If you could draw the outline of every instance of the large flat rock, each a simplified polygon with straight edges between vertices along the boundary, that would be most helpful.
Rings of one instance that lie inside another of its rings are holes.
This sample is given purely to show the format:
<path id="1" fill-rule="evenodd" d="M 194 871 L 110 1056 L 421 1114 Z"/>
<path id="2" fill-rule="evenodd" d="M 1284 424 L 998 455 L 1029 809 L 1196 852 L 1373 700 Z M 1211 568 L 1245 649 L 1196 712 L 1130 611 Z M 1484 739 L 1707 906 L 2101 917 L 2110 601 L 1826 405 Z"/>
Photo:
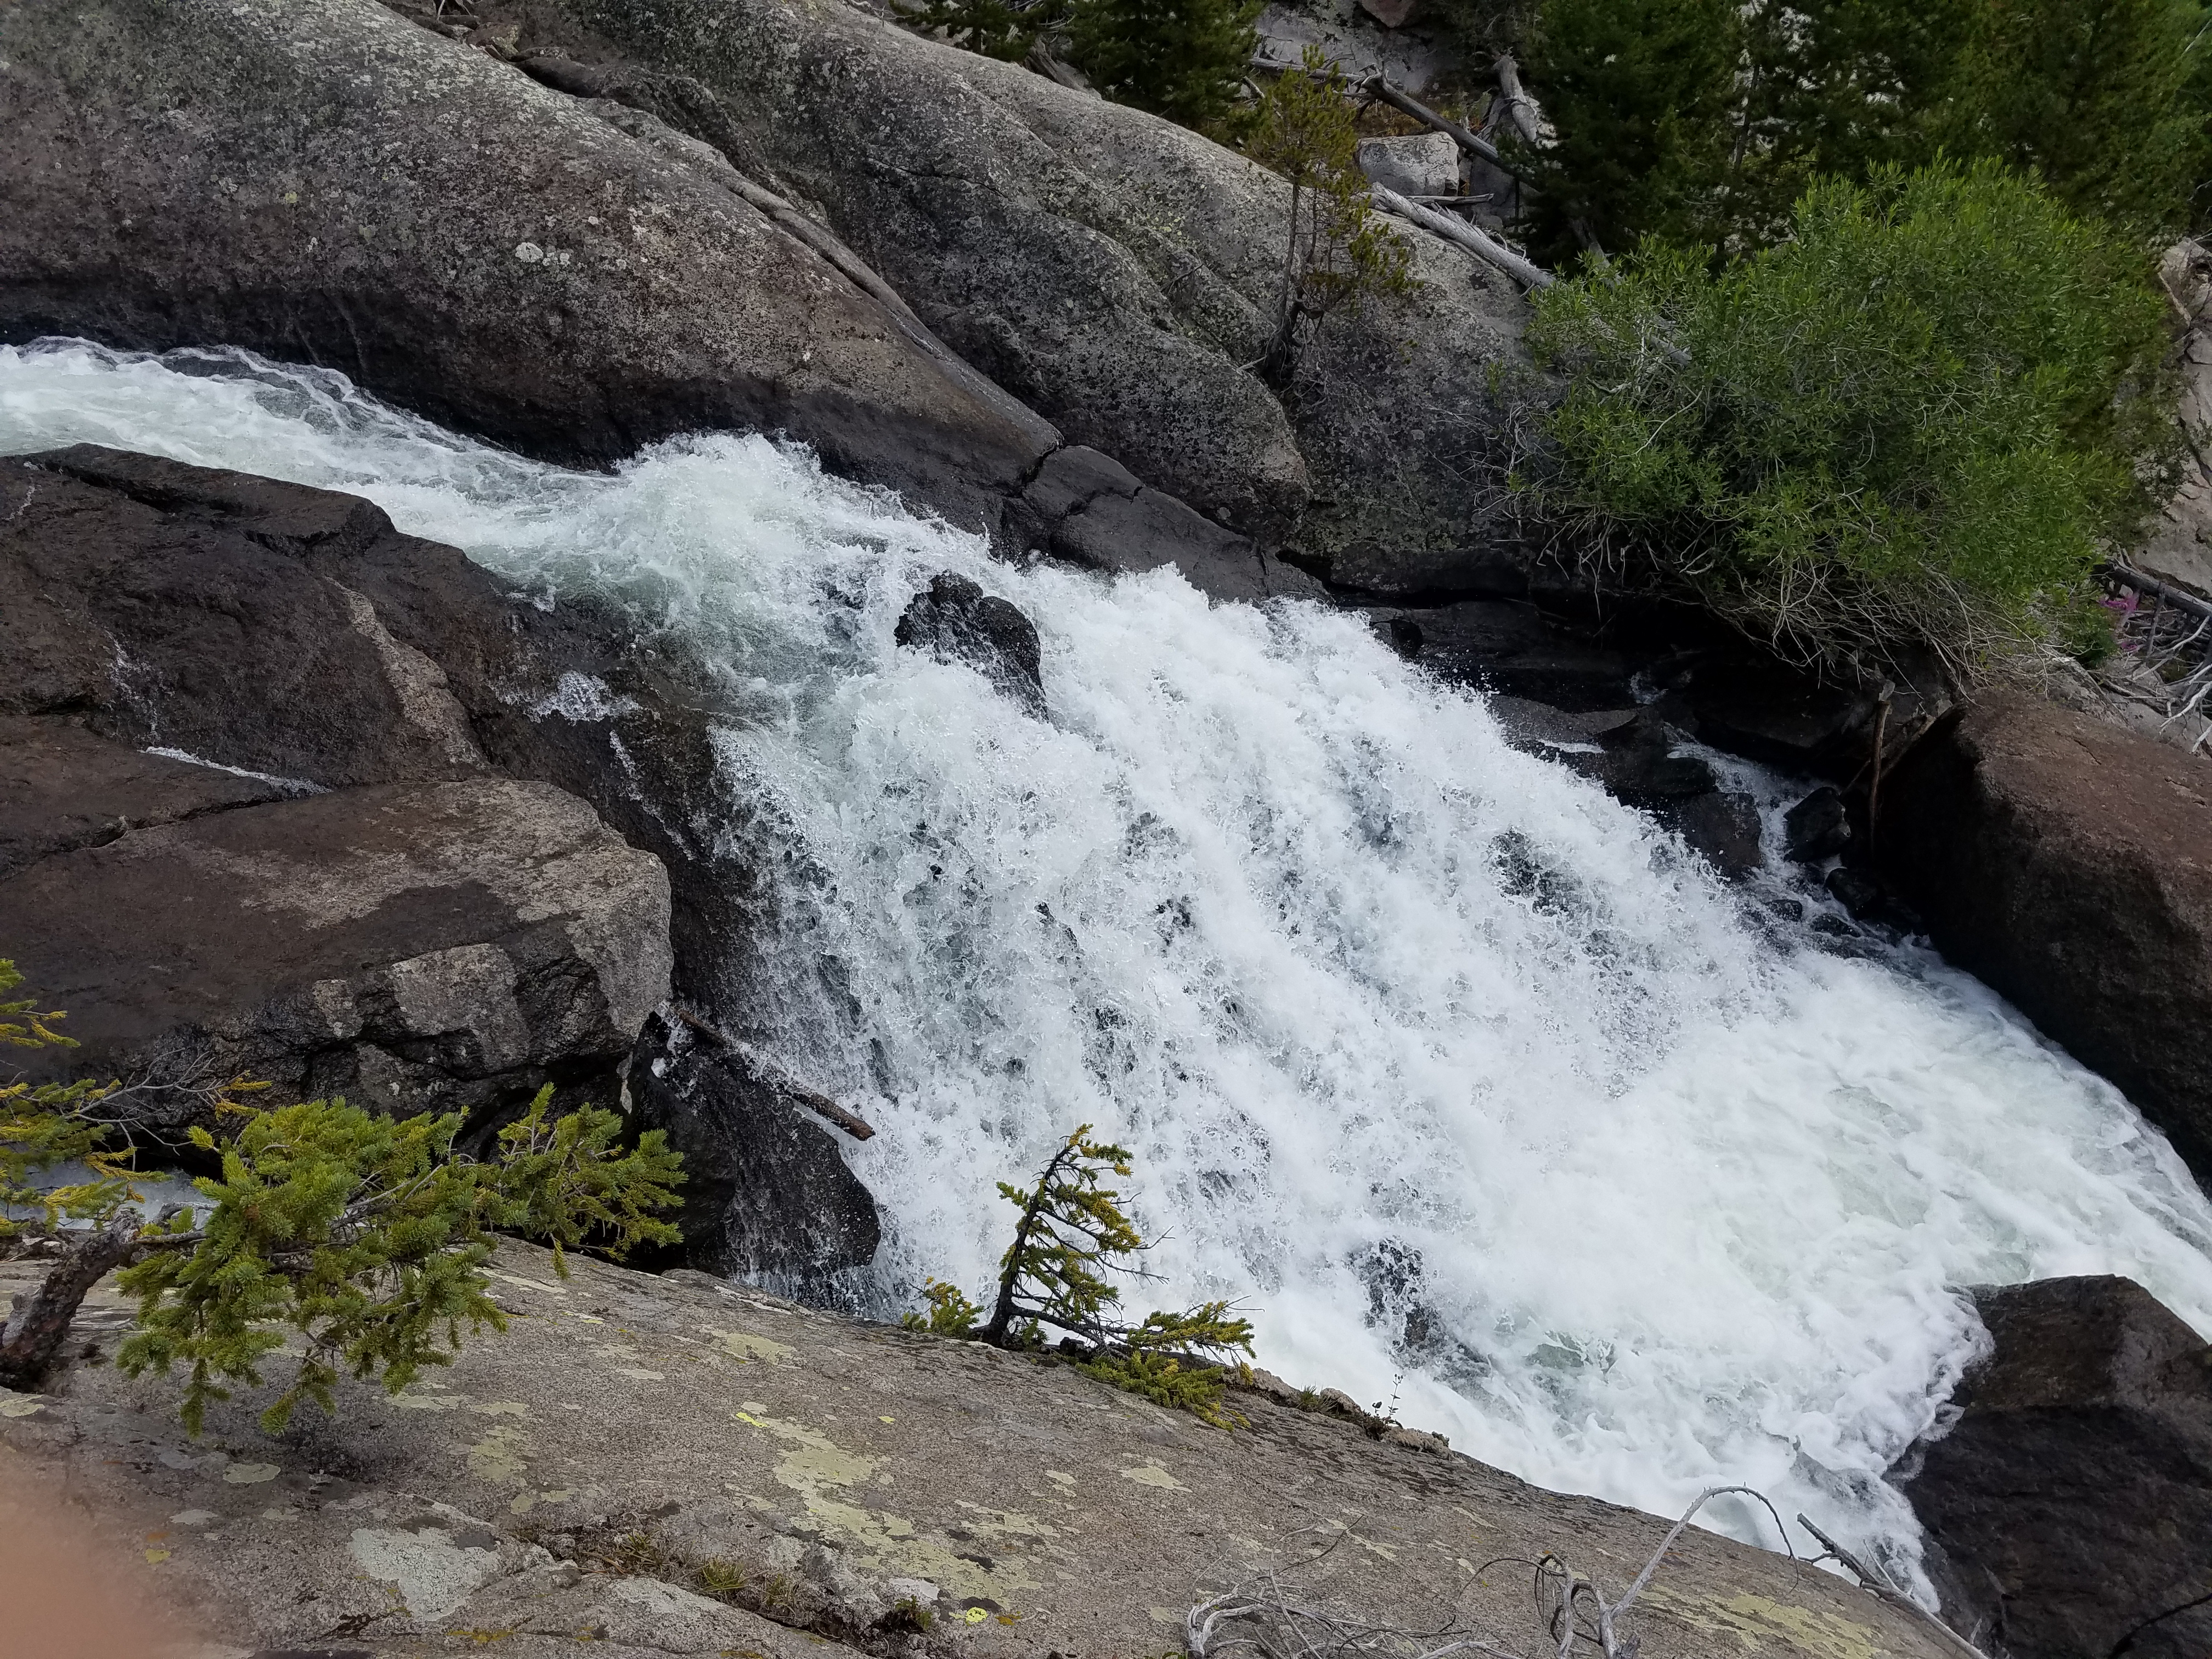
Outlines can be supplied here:
<path id="1" fill-rule="evenodd" d="M 668 877 L 658 860 L 624 843 L 578 799 L 546 784 L 479 778 L 457 782 L 374 786 L 203 814 L 42 858 L 0 884 L 9 948 L 48 1005 L 70 1010 L 69 1031 L 81 1047 L 33 1056 L 58 1068 L 163 1083 L 254 1074 L 291 1098 L 337 1095 L 398 1111 L 507 1106 L 544 1081 L 590 1088 L 609 1106 L 636 1031 L 668 989 Z M 201 1116 L 204 1103 L 192 1092 L 158 1087 L 130 1098 L 125 1111 L 142 1127 L 169 1132 Z"/>
<path id="2" fill-rule="evenodd" d="M 758 1654 L 923 1653 L 1033 1659 L 1179 1652 L 1184 1611 L 1206 1595 L 1273 1571 L 1289 1592 L 1416 1630 L 1470 1620 L 1528 1659 L 1557 1650 L 1531 1607 L 1528 1561 L 1553 1550 L 1620 1594 L 1667 1530 L 1658 1517 L 1540 1490 L 1450 1453 L 1371 1436 L 1352 1421 L 1240 1392 L 1249 1429 L 1226 1434 L 1056 1365 L 809 1311 L 689 1274 L 655 1279 L 584 1261 L 563 1284 L 543 1251 L 509 1243 L 495 1258 L 495 1294 L 514 1322 L 397 1400 L 349 1382 L 336 1421 L 308 1413 L 276 1442 L 254 1429 L 255 1390 L 211 1413 L 206 1440 L 189 1443 L 173 1420 L 175 1382 L 128 1383 L 101 1364 L 79 1364 L 42 1397 L 0 1396 L 0 1479 L 51 1480 L 100 1528 L 116 1581 L 149 1580 L 205 1638 L 246 1649 L 510 1655 Z M 1823 1571 L 1693 1530 L 1681 1538 L 1631 1616 L 1649 1659 L 1936 1659 L 1948 1651 L 1925 1626 Z M 110 1301 L 85 1316 L 87 1340 L 111 1342 L 120 1319 Z M 902 1598 L 934 1610 L 929 1637 L 901 1632 Z"/>
<path id="3" fill-rule="evenodd" d="M 19 0 L 0 18 L 0 342 L 64 333 L 137 349 L 228 343 L 341 368 L 370 390 L 438 419 L 554 459 L 604 463 L 673 432 L 708 427 L 784 430 L 815 444 L 832 466 L 915 493 L 974 526 L 995 520 L 999 502 L 1059 441 L 1051 427 L 967 368 L 744 194 L 725 161 L 624 131 L 481 52 L 417 27 L 372 0 Z"/>

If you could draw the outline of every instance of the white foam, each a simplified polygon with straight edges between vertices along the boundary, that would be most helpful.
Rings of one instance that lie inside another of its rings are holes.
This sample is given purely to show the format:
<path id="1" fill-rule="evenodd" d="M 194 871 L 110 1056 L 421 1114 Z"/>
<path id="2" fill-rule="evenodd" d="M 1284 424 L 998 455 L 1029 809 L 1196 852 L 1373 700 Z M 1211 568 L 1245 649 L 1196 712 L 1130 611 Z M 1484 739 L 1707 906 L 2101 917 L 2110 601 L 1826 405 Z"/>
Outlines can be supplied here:
<path id="1" fill-rule="evenodd" d="M 804 452 L 729 435 L 662 444 L 608 478 L 534 466 L 378 408 L 333 376 L 220 353 L 153 361 L 64 345 L 0 353 L 0 452 L 92 441 L 361 491 L 410 532 L 452 542 L 542 602 L 589 592 L 691 640 L 746 714 L 720 735 L 738 854 L 770 878 L 761 979 L 726 1012 L 799 1076 L 863 1103 L 878 1136 L 845 1151 L 887 1211 L 886 1293 L 934 1271 L 981 1289 L 1008 1219 L 990 1183 L 1020 1177 L 1080 1121 L 1136 1149 L 1135 1210 L 1160 1231 L 1158 1298 L 1236 1296 L 1255 1312 L 1263 1363 L 1303 1382 L 1340 1386 L 1537 1481 L 1674 1512 L 1705 1485 L 1741 1481 L 1910 1569 L 1917 1533 L 1881 1471 L 1926 1425 L 1978 1336 L 1956 1285 L 2092 1271 L 2130 1273 L 2201 1329 L 2212 1329 L 2212 1213 L 2167 1146 L 2112 1089 L 2051 1049 L 1982 987 L 1921 955 L 1843 960 L 1775 941 L 1677 844 L 1559 766 L 1508 747 L 1480 700 L 1437 686 L 1376 643 L 1358 619 L 1307 606 L 1214 607 L 1168 572 L 1120 580 L 994 563 L 980 542 L 822 474 Z M 1050 723 L 1024 718 L 974 672 L 895 647 L 891 630 L 910 594 L 946 568 L 1011 598 L 1039 625 Z M 1409 1360 L 1355 1263 L 1418 1251 L 1432 1344 Z M 1715 1522 L 1771 1544 L 1771 1526 L 1743 1511 Z"/>

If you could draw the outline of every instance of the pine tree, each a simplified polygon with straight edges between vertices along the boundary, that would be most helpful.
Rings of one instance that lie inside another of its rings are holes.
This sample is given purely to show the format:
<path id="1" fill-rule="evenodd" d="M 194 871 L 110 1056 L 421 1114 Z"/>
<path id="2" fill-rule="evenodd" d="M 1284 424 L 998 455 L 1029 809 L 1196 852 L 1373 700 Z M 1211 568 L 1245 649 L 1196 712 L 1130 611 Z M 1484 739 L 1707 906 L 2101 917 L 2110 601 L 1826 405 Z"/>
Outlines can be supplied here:
<path id="1" fill-rule="evenodd" d="M 1861 179 L 1882 165 L 1916 167 L 1932 161 L 1953 124 L 1950 106 L 1960 93 L 1963 61 L 1980 9 L 1978 0 L 1792 0 L 1792 4 L 1762 4 L 1746 14 L 1746 67 L 1734 121 L 1729 167 L 1732 229 L 1746 245 L 1765 245 L 1783 232 L 1796 198 L 1819 175 Z"/>
<path id="2" fill-rule="evenodd" d="M 17 1079 L 0 1085 L 0 1243 L 42 1233 L 58 1252 L 42 1281 L 0 1327 L 0 1386 L 34 1387 L 51 1365 L 83 1297 L 103 1274 L 122 1266 L 121 1287 L 138 1301 L 138 1328 L 119 1349 L 116 1363 L 131 1376 L 185 1366 L 188 1375 L 180 1414 L 194 1435 L 228 1382 L 261 1382 L 260 1364 L 285 1341 L 276 1327 L 289 1326 L 306 1340 L 292 1382 L 262 1415 L 264 1429 L 276 1433 L 303 1398 L 331 1409 L 340 1370 L 398 1392 L 426 1366 L 448 1363 L 461 1328 L 504 1328 L 482 1268 L 498 1229 L 550 1240 L 563 1276 L 566 1250 L 583 1245 L 618 1259 L 631 1244 L 677 1242 L 677 1230 L 656 1216 L 676 1204 L 681 1161 L 656 1130 L 624 1152 L 617 1115 L 587 1107 L 549 1121 L 550 1085 L 499 1136 L 495 1156 L 482 1161 L 457 1152 L 459 1115 L 380 1117 L 329 1099 L 263 1111 L 239 1100 L 264 1086 L 242 1079 L 203 1094 L 216 1127 L 192 1127 L 191 1145 L 220 1162 L 221 1175 L 194 1182 L 204 1202 L 146 1225 L 131 1148 L 117 1142 L 115 1084 L 33 1085 Z M 0 1002 L 0 1042 L 28 1048 L 69 1045 L 56 1026 L 63 1016 L 25 1000 Z M 48 1188 L 38 1177 L 70 1162 L 85 1167 L 88 1179 Z M 23 983 L 14 963 L 0 958 L 0 994 Z"/>
<path id="3" fill-rule="evenodd" d="M 1067 57 L 1105 96 L 1200 131 L 1218 129 L 1235 107 L 1257 38 L 1253 27 L 1263 0 L 1075 0 L 1066 24 Z"/>
<path id="4" fill-rule="evenodd" d="M 900 21 L 920 31 L 941 32 L 952 44 L 975 53 L 1012 62 L 1023 59 L 1042 31 L 1054 22 L 1060 15 L 1058 8 L 1049 3 L 1012 4 L 1006 0 L 930 0 L 918 6 L 892 0 L 892 9 Z"/>
<path id="5" fill-rule="evenodd" d="M 1532 185 L 1521 227 L 1534 257 L 1547 264 L 1567 261 L 1591 240 L 1611 253 L 1629 251 L 1646 234 L 1686 246 L 1717 246 L 1724 235 L 1738 68 L 1746 33 L 1736 0 L 1544 0 L 1527 47 L 1527 76 L 1557 135 L 1542 148 L 1516 143 L 1512 156 Z"/>
<path id="6" fill-rule="evenodd" d="M 1315 46 L 1305 47 L 1303 67 L 1280 75 L 1263 96 L 1246 149 L 1252 158 L 1285 178 L 1291 186 L 1274 332 L 1259 365 L 1260 376 L 1280 392 L 1291 385 L 1304 344 L 1329 314 L 1340 309 L 1356 310 L 1370 298 L 1408 294 L 1413 288 L 1408 246 L 1370 212 L 1368 183 L 1358 166 L 1358 131 L 1340 72 Z"/>
<path id="7" fill-rule="evenodd" d="M 1021 1212 L 1013 1237 L 1004 1255 L 989 1317 L 956 1285 L 932 1279 L 925 1289 L 930 1313 L 905 1316 L 908 1328 L 1014 1348 L 1038 1348 L 1047 1328 L 1066 1334 L 1088 1352 L 1080 1368 L 1115 1385 L 1227 1427 L 1219 1403 L 1224 1376 L 1219 1364 L 1192 1364 L 1195 1356 L 1226 1363 L 1251 1352 L 1252 1328 L 1220 1300 L 1176 1312 L 1154 1310 L 1133 1326 L 1119 1318 L 1121 1291 L 1104 1275 L 1135 1272 L 1130 1259 L 1147 1247 L 1137 1228 L 1119 1206 L 1120 1192 L 1103 1184 L 1106 1173 L 1128 1177 L 1131 1155 L 1124 1147 L 1091 1140 L 1088 1124 L 1080 1126 L 1053 1155 L 1031 1188 L 999 1182 L 999 1192 Z"/>
<path id="8" fill-rule="evenodd" d="M 2200 0 L 1987 0 L 1960 66 L 1960 91 L 1942 134 L 1955 154 L 1991 156 L 2040 173 L 2071 210 L 2148 234 L 2179 230 L 2193 219 L 2192 198 L 2208 166 L 2206 78 L 2201 58 L 2212 46 L 2212 11 Z"/>

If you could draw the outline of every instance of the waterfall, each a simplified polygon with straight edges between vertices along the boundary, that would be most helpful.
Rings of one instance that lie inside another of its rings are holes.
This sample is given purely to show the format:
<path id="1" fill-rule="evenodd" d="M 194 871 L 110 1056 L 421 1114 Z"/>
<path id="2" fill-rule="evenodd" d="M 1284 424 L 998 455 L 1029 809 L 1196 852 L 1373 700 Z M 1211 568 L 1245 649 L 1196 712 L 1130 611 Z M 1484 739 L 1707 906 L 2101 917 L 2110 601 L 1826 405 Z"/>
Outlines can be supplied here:
<path id="1" fill-rule="evenodd" d="M 860 1105 L 880 1133 L 842 1151 L 884 1207 L 878 1311 L 907 1306 L 925 1273 L 983 1288 L 1012 1217 L 993 1183 L 1023 1179 L 1079 1122 L 1134 1150 L 1131 1210 L 1160 1243 L 1137 1304 L 1236 1297 L 1256 1322 L 1261 1362 L 1299 1383 L 1337 1387 L 1535 1482 L 1674 1513 L 1705 1486 L 1742 1482 L 1915 1573 L 1917 1530 L 1881 1472 L 1927 1426 L 1980 1337 L 1960 1285 L 2100 1271 L 2134 1276 L 2200 1329 L 2212 1330 L 2212 1212 L 2168 1146 L 2116 1091 L 2051 1047 L 1990 992 L 1911 945 L 1838 954 L 1718 880 L 1669 836 L 1564 768 L 1510 746 L 1480 696 L 1442 685 L 1377 643 L 1359 617 L 1308 605 L 1215 605 L 1168 571 L 1121 579 L 994 562 L 982 541 L 821 471 L 806 451 L 756 435 L 678 438 L 602 477 L 524 462 L 374 404 L 338 376 L 219 351 L 140 357 L 54 342 L 0 354 L 0 453 L 88 441 L 360 493 L 544 605 L 591 593 L 713 665 L 732 715 L 717 737 L 732 854 L 771 884 L 755 981 L 728 1016 L 797 1074 Z M 914 592 L 948 569 L 1013 601 L 1041 630 L 1048 718 L 1030 717 L 973 671 L 895 646 L 893 627 Z M 1720 1508 L 1711 1522 L 1773 1547 L 1763 1514 Z M 589 696 L 541 718 L 603 716 Z"/>

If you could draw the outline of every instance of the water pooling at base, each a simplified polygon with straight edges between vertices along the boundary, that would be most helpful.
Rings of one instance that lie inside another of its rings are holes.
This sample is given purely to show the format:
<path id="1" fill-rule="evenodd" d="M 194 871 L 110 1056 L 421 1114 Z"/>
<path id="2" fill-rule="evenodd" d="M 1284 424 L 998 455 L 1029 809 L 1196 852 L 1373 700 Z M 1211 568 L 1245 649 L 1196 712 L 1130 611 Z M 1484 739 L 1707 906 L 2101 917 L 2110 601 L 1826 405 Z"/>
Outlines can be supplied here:
<path id="1" fill-rule="evenodd" d="M 1905 1565 L 1917 1558 L 1912 1517 L 1878 1476 L 1932 1417 L 1978 1338 L 1957 1285 L 2102 1271 L 2133 1275 L 2201 1329 L 2212 1330 L 2212 1213 L 2169 1149 L 2113 1090 L 2050 1048 L 1984 988 L 1917 952 L 1839 958 L 1778 938 L 1677 844 L 1584 780 L 1507 745 L 1481 701 L 1404 665 L 1354 617 L 1307 605 L 1213 606 L 1168 571 L 1121 580 L 993 562 L 981 542 L 821 473 L 804 452 L 730 435 L 668 442 L 605 477 L 523 463 L 374 404 L 335 376 L 215 353 L 152 360 L 52 346 L 0 353 L 0 453 L 88 441 L 358 492 L 544 600 L 600 595 L 720 666 L 734 715 L 718 741 L 738 856 L 776 884 L 756 993 L 726 1012 L 811 1083 L 859 1103 L 880 1133 L 842 1150 L 884 1209 L 882 1311 L 930 1273 L 981 1289 L 1008 1224 L 993 1182 L 1023 1178 L 1080 1121 L 1136 1151 L 1133 1211 L 1162 1243 L 1145 1302 L 1236 1297 L 1253 1313 L 1262 1363 L 1303 1384 L 1338 1387 L 1539 1483 L 1674 1513 L 1705 1486 L 1740 1482 Z M 896 647 L 892 629 L 914 592 L 948 568 L 1008 597 L 1039 627 L 1049 720 L 1027 718 L 975 672 Z M 1746 1510 L 1711 1518 L 1771 1546 L 1772 1525 Z M 604 718 L 591 697 L 544 718 Z"/>

